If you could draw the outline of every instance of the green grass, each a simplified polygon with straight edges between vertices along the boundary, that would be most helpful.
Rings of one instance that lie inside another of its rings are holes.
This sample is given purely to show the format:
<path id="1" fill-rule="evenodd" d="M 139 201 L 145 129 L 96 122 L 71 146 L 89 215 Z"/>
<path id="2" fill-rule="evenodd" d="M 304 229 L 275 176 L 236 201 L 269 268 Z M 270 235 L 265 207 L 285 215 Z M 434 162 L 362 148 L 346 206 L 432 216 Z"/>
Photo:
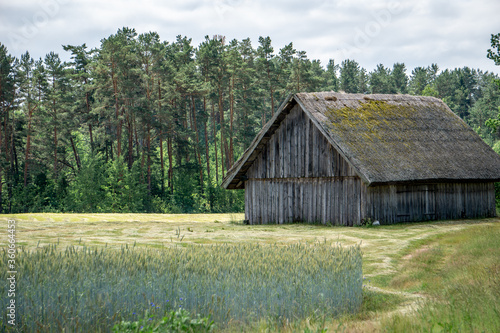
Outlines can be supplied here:
<path id="1" fill-rule="evenodd" d="M 36 251 L 58 242 L 58 249 L 64 249 L 69 246 L 105 248 L 119 251 L 122 247 L 135 245 L 135 250 L 158 251 L 183 248 L 188 249 L 194 245 L 208 247 L 223 244 L 243 246 L 256 244 L 283 247 L 299 244 L 314 244 L 319 242 L 340 243 L 344 246 L 360 245 L 363 256 L 363 274 L 367 287 L 363 289 L 363 300 L 359 313 L 352 315 L 334 317 L 316 312 L 301 318 L 282 320 L 270 317 L 260 319 L 250 323 L 232 319 L 226 328 L 217 325 L 216 331 L 232 332 L 236 331 L 265 332 L 321 332 L 326 326 L 330 332 L 436 331 L 498 331 L 499 289 L 500 246 L 499 242 L 500 218 L 487 219 L 414 223 L 367 228 L 329 227 L 301 224 L 252 226 L 245 225 L 241 214 L 182 215 L 140 214 L 23 214 L 12 216 L 0 216 L 0 220 L 14 217 L 17 221 L 17 245 L 23 244 L 26 250 Z M 3 236 L 0 240 L 0 247 L 4 248 L 7 243 Z"/>
<path id="2" fill-rule="evenodd" d="M 428 296 L 427 300 L 414 316 L 396 316 L 383 323 L 387 331 L 394 332 L 406 331 L 419 332 L 427 331 L 456 332 L 466 331 L 475 332 L 500 332 L 500 229 L 498 225 L 475 226 L 463 231 L 443 235 L 427 244 L 425 249 L 401 264 L 401 268 L 391 281 L 391 286 L 424 293 Z"/>

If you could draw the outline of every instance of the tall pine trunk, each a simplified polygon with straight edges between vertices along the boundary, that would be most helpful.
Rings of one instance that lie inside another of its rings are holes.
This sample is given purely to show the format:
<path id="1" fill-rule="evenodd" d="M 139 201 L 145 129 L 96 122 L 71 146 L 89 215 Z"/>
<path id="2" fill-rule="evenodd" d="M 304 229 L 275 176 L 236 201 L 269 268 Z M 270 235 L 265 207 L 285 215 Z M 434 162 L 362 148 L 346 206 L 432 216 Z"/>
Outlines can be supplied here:
<path id="1" fill-rule="evenodd" d="M 234 157 L 233 136 L 233 131 L 234 111 L 234 77 L 233 75 L 232 79 L 230 95 L 230 134 L 229 132 L 230 137 L 229 154 L 228 158 L 229 162 L 228 167 L 229 168 L 233 165 L 234 161 Z"/>
<path id="2" fill-rule="evenodd" d="M 274 116 L 274 94 L 272 82 L 271 78 L 269 62 L 267 62 L 267 74 L 269 82 L 270 93 L 271 103 L 271 117 Z"/>
<path id="3" fill-rule="evenodd" d="M 70 135 L 70 141 L 74 155 L 75 160 L 77 167 L 78 170 L 81 169 L 81 164 L 79 156 L 71 134 Z"/>
<path id="4" fill-rule="evenodd" d="M 224 121 L 223 99 L 222 90 L 222 86 L 219 81 L 219 103 L 218 101 L 220 119 L 221 131 L 220 130 L 221 136 L 221 165 L 222 177 L 224 177 L 225 170 L 225 166 L 227 170 L 227 167 L 228 163 L 227 154 L 228 149 L 226 140 L 224 135 L 225 119 Z"/>
<path id="5" fill-rule="evenodd" d="M 134 133 L 132 121 L 131 116 L 127 113 L 126 119 L 127 123 L 128 143 L 128 152 L 127 156 L 128 164 L 128 169 L 131 170 L 133 165 L 133 141 Z"/>
<path id="6" fill-rule="evenodd" d="M 168 177 L 169 183 L 168 183 L 170 190 L 171 195 L 173 192 L 173 152 L 171 132 L 169 130 L 168 138 L 167 138 L 168 158 L 169 162 Z"/>
<path id="7" fill-rule="evenodd" d="M 93 130 L 91 120 L 90 107 L 89 92 L 85 92 L 86 98 L 87 119 L 88 123 L 89 134 L 91 150 L 92 154 L 94 151 Z M 84 83 L 85 87 L 88 83 L 88 82 L 87 78 L 85 78 Z"/>
<path id="8" fill-rule="evenodd" d="M 54 126 L 54 178 L 56 181 L 58 176 L 57 161 L 57 155 L 58 141 L 58 137 L 57 126 Z"/>
<path id="9" fill-rule="evenodd" d="M 216 127 L 215 110 L 215 106 L 213 100 L 212 103 L 212 117 L 213 131 L 214 145 L 215 157 L 216 177 L 216 182 L 218 185 L 218 155 L 217 144 L 217 140 L 216 133 L 217 135 Z"/>
<path id="10" fill-rule="evenodd" d="M 147 184 L 148 194 L 150 197 L 151 193 L 151 149 L 150 151 L 151 145 L 151 126 L 149 121 L 148 119 L 147 128 Z"/>
<path id="11" fill-rule="evenodd" d="M 161 81 L 162 80 L 158 79 L 158 107 L 159 129 L 159 135 L 160 155 L 160 159 L 161 181 L 161 192 L 163 196 L 165 192 L 165 191 L 164 184 L 165 186 L 164 173 L 164 169 L 163 136 L 163 124 L 162 122 L 163 118 L 162 114 L 161 93 Z"/>
<path id="12" fill-rule="evenodd" d="M 117 157 L 118 159 L 121 155 L 121 125 L 122 127 L 120 116 L 119 98 L 118 95 L 118 85 L 116 76 L 115 71 L 116 64 L 112 60 L 112 67 L 111 76 L 112 80 L 114 97 L 115 101 L 115 108 L 116 128 L 117 150 Z"/>
<path id="13" fill-rule="evenodd" d="M 204 131 L 206 156 L 207 170 L 207 175 L 209 182 L 210 180 L 210 166 L 208 137 L 207 127 L 208 117 L 206 111 L 206 97 L 204 97 L 203 100 L 204 121 Z"/>
<path id="14" fill-rule="evenodd" d="M 25 188 L 27 185 L 27 181 L 28 175 L 29 165 L 31 146 L 31 135 L 32 119 L 33 113 L 37 107 L 37 105 L 33 106 L 32 108 L 31 103 L 32 102 L 28 102 L 28 126 L 26 144 L 25 155 L 24 176 L 24 184 Z"/>
<path id="15" fill-rule="evenodd" d="M 193 128 L 195 132 L 196 142 L 196 153 L 199 167 L 200 179 L 200 185 L 201 191 L 203 194 L 203 169 L 201 161 L 201 154 L 199 144 L 199 135 L 197 125 L 196 117 L 195 100 L 193 95 L 191 95 L 192 113 L 192 118 Z"/>
<path id="16" fill-rule="evenodd" d="M 2 194 L 3 186 L 3 179 L 4 173 L 2 165 L 4 163 L 0 163 L 0 215 L 3 211 L 3 192 Z M 2 137 L 6 136 L 6 132 L 5 135 L 3 130 L 5 127 L 3 123 L 0 123 L 0 159 L 4 159 L 3 152 L 3 147 L 4 141 L 7 141 Z M 8 112 L 7 107 L 5 107 L 5 112 Z M 7 161 L 7 158 L 5 158 L 5 161 Z"/>

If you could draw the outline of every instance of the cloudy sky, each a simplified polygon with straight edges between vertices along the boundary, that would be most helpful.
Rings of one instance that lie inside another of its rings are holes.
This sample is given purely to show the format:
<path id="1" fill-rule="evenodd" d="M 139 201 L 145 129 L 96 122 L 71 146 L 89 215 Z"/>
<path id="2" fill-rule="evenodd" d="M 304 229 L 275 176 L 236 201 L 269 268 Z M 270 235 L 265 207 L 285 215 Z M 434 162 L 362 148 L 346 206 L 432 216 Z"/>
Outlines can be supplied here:
<path id="1" fill-rule="evenodd" d="M 254 48 L 258 46 L 258 36 L 270 36 L 276 52 L 291 41 L 297 50 L 305 50 L 310 59 L 319 59 L 324 66 L 332 58 L 338 63 L 347 58 L 354 59 L 371 72 L 379 62 L 389 67 L 396 62 L 405 62 L 409 75 L 412 68 L 437 63 L 441 69 L 467 66 L 500 73 L 500 66 L 496 66 L 486 56 L 491 34 L 500 32 L 500 0 L 490 0 L 287 0 L 179 0 L 175 1 L 145 0 L 0 0 L 0 42 L 6 45 L 11 54 L 18 57 L 27 50 L 34 58 L 44 57 L 49 51 L 55 51 L 64 59 L 69 59 L 61 44 L 79 45 L 85 43 L 91 47 L 99 47 L 101 39 L 109 36 L 124 26 L 136 29 L 138 33 L 157 31 L 162 40 L 173 41 L 178 34 L 193 38 L 193 45 L 197 46 L 206 36 L 225 35 L 227 40 L 251 38 Z"/>

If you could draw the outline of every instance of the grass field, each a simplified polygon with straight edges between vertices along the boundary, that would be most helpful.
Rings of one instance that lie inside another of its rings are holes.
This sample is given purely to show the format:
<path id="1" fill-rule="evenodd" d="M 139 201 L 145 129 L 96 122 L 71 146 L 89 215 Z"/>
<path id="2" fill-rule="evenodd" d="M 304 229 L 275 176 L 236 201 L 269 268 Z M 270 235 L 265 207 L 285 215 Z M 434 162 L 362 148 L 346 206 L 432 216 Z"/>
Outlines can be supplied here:
<path id="1" fill-rule="evenodd" d="M 338 242 L 344 246 L 360 244 L 363 254 L 363 273 L 364 281 L 363 304 L 360 313 L 339 318 L 309 318 L 294 322 L 277 323 L 268 321 L 258 322 L 244 329 L 256 331 L 320 331 L 327 326 L 328 331 L 439 331 L 476 331 L 495 332 L 500 330 L 500 218 L 491 219 L 408 224 L 367 228 L 328 227 L 302 224 L 251 226 L 242 224 L 243 214 L 174 215 L 145 214 L 21 214 L 0 216 L 4 222 L 13 217 L 17 222 L 16 244 L 30 250 L 54 244 L 61 248 L 71 245 L 77 247 L 120 248 L 126 245 L 141 248 L 159 248 L 197 244 L 274 244 L 278 246 L 320 241 Z M 7 224 L 2 222 L 4 229 L 0 244 L 4 249 L 7 244 Z M 230 327 L 229 331 L 241 328 Z"/>

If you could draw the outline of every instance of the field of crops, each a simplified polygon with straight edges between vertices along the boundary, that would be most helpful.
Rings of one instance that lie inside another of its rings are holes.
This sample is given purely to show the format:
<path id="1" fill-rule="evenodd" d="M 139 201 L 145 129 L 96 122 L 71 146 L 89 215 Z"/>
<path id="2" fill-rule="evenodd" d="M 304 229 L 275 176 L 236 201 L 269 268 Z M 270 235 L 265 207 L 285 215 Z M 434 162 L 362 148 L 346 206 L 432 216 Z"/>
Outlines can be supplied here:
<path id="1" fill-rule="evenodd" d="M 50 245 L 28 250 L 19 250 L 16 258 L 18 269 L 16 302 L 17 306 L 17 331 L 79 331 L 86 332 L 109 331 L 116 322 L 124 320 L 136 320 L 142 318 L 147 310 L 148 315 L 161 315 L 173 309 L 184 308 L 192 313 L 211 317 L 219 329 L 236 322 L 244 325 L 262 319 L 275 322 L 304 319 L 313 315 L 334 316 L 346 313 L 355 313 L 360 309 L 362 298 L 362 273 L 361 250 L 359 246 L 344 247 L 328 241 L 283 245 L 236 244 L 232 245 L 180 245 L 158 249 L 127 246 L 118 249 L 71 246 L 62 249 L 55 245 Z M 7 293 L 5 284 L 0 284 L 0 294 L 5 305 Z M 3 249 L 0 261 L 7 262 L 7 252 Z M 6 270 L 2 270 L 2 280 L 7 279 Z"/>

